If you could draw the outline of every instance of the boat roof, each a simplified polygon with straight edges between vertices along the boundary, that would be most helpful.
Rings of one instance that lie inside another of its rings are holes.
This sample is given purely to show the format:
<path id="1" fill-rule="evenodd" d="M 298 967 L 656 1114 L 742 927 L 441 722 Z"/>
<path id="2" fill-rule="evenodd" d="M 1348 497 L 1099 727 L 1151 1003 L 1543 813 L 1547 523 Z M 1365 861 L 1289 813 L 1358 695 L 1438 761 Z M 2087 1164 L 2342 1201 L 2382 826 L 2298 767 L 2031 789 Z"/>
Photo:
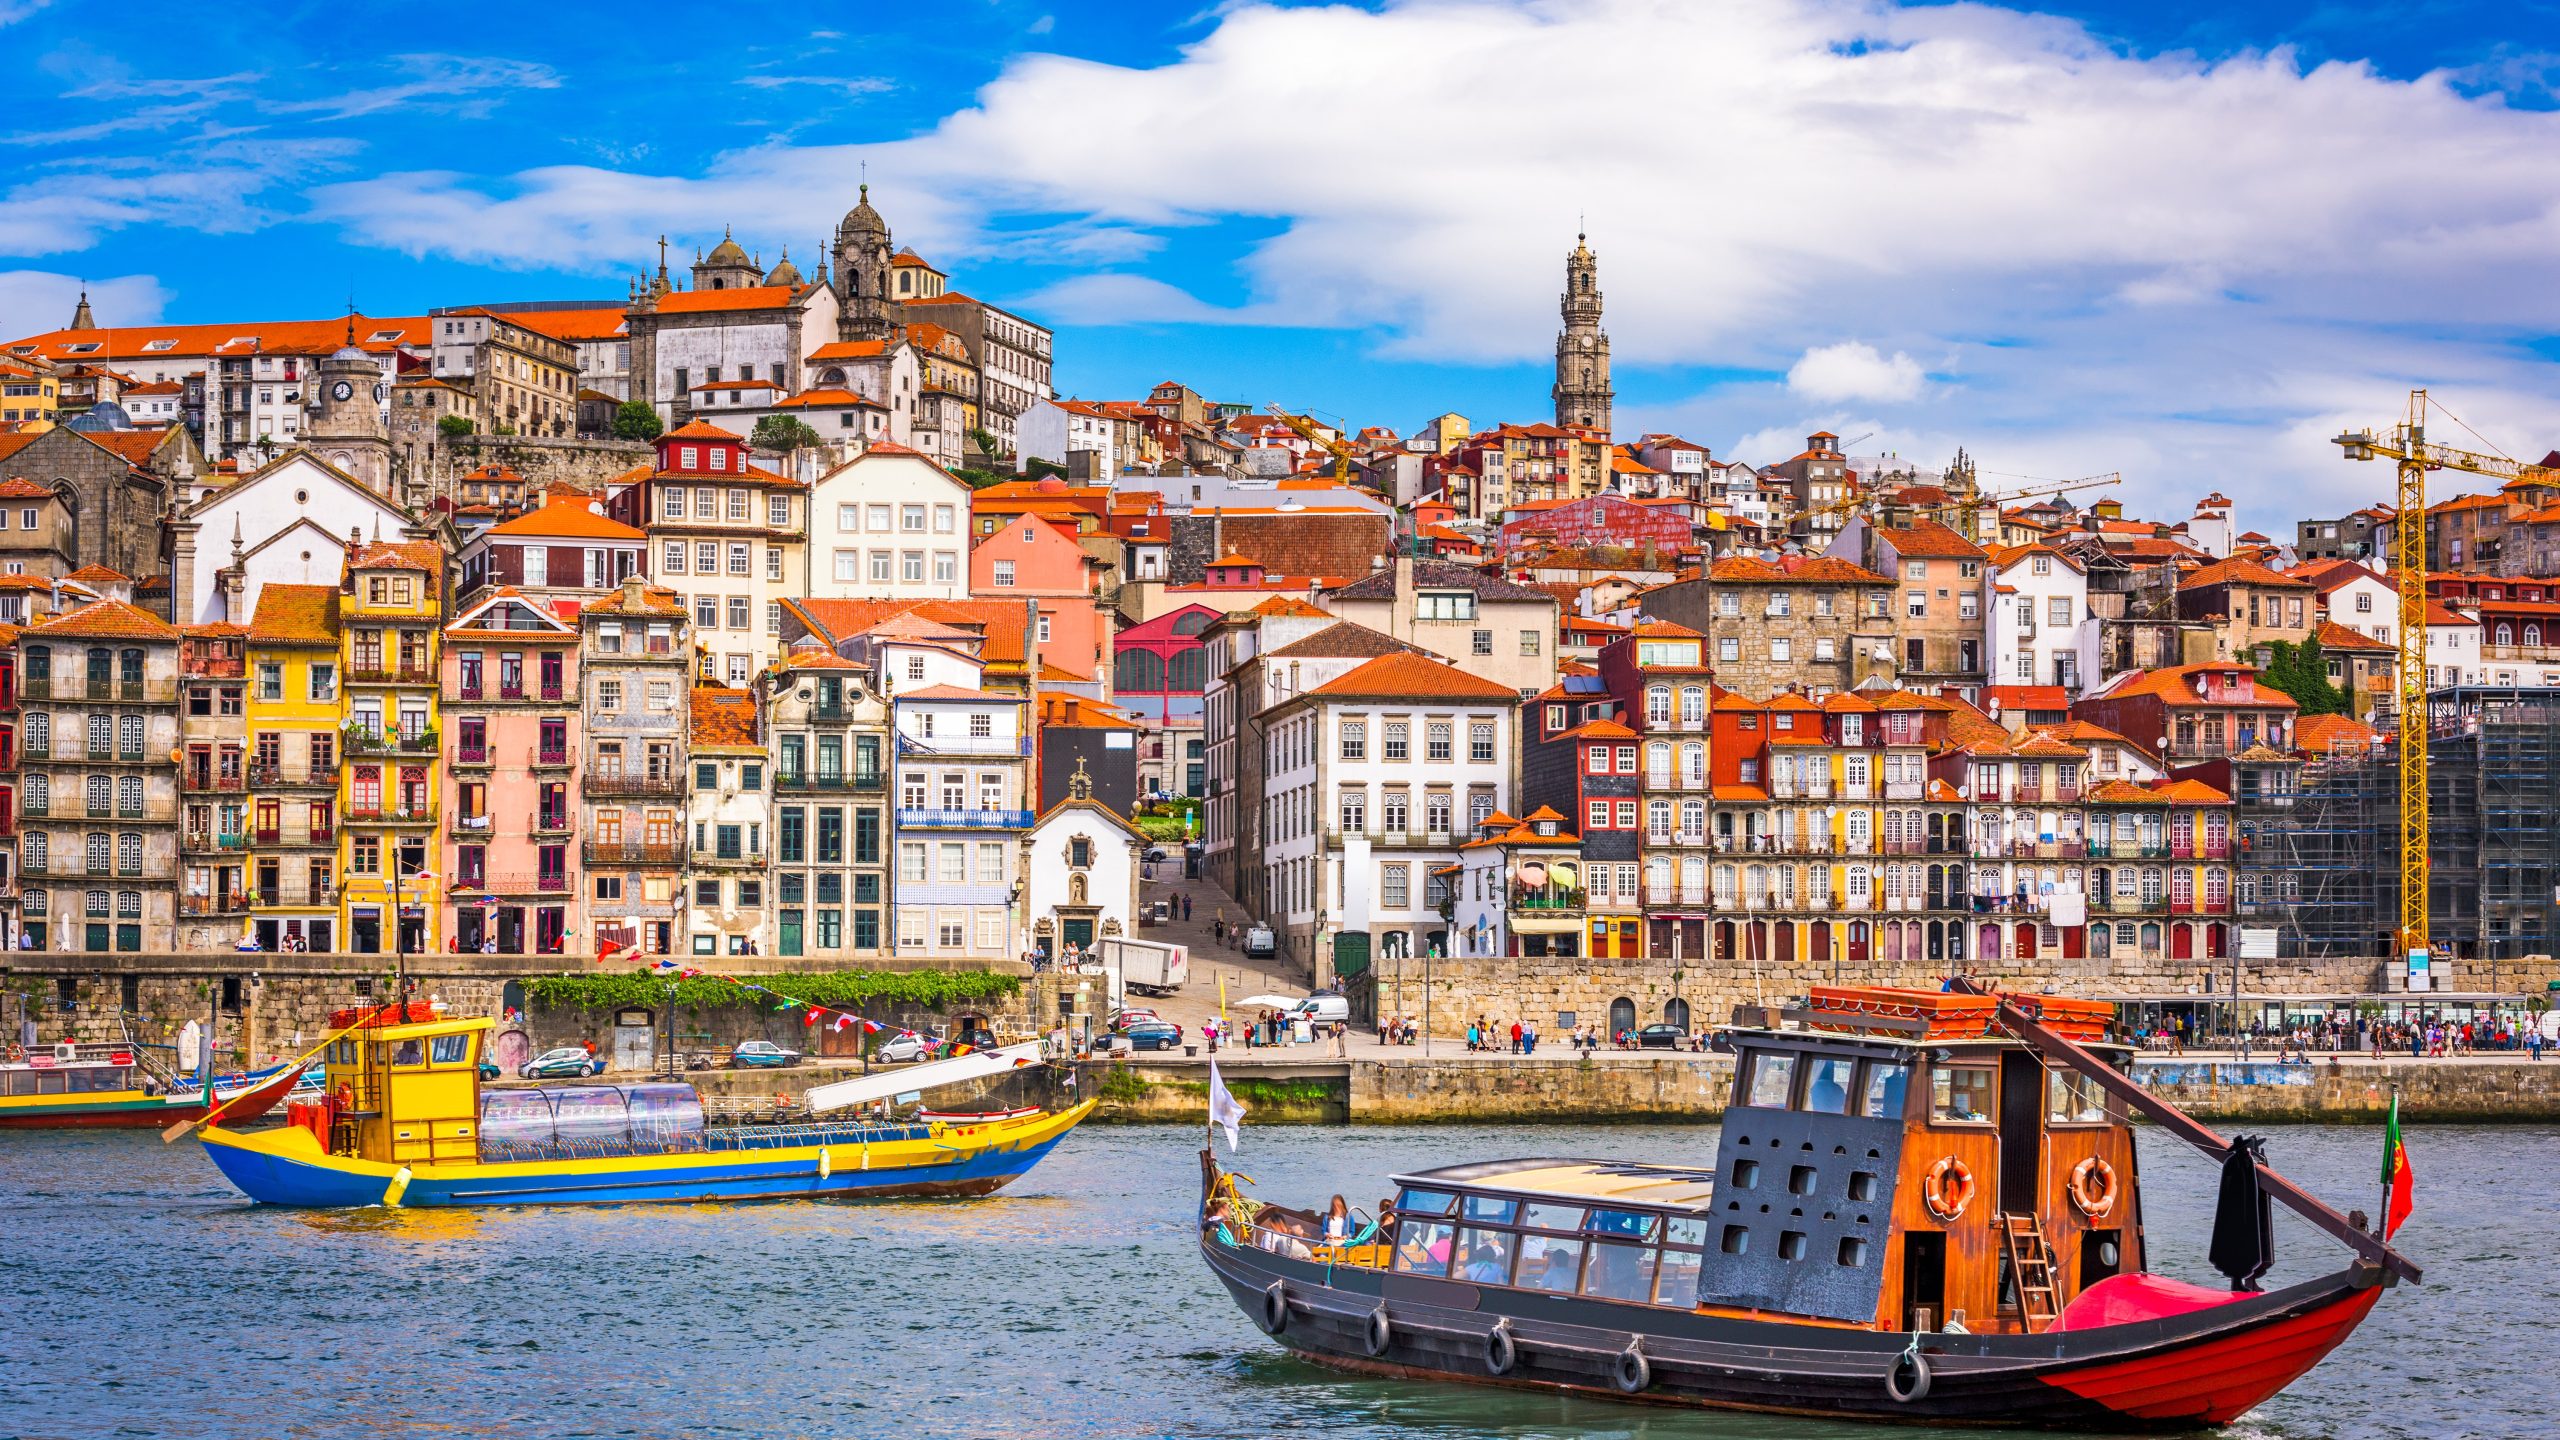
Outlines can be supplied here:
<path id="1" fill-rule="evenodd" d="M 480 1030 L 494 1030 L 498 1022 L 493 1017 L 470 1017 L 381 1025 L 377 1027 L 357 1026 L 349 1028 L 338 1038 L 388 1041 L 418 1038 Z"/>
<path id="2" fill-rule="evenodd" d="M 1400 1186 L 1493 1190 L 1510 1194 L 1702 1211 L 1710 1209 L 1715 1170 L 1628 1162 L 1539 1157 L 1470 1163 L 1394 1177 Z"/>

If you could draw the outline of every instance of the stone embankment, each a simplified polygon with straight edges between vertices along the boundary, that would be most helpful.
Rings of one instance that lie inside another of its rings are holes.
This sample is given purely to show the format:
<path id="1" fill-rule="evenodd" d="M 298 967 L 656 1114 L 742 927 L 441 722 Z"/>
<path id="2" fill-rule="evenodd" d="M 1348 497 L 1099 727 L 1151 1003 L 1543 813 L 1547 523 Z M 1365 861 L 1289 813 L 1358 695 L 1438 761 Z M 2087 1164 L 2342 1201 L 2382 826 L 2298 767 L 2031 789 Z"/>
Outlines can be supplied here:
<path id="1" fill-rule="evenodd" d="M 1258 1124 L 1563 1122 L 1582 1123 L 1710 1121 L 1721 1116 L 1733 1074 L 1729 1056 L 1678 1054 L 1424 1059 L 1411 1058 L 1222 1063 L 1222 1077 Z M 2538 1063 L 2520 1057 L 2377 1061 L 2354 1057 L 2321 1057 L 2308 1064 L 2203 1059 L 2139 1060 L 2135 1078 L 2201 1120 L 2255 1124 L 2379 1120 L 2398 1095 L 2404 1119 L 2413 1122 L 2560 1122 L 2560 1057 Z M 1170 1059 L 1079 1063 L 1072 1086 L 1058 1078 L 1020 1098 L 1051 1101 L 1100 1096 L 1100 1121 L 1204 1123 L 1208 1096 L 1205 1061 Z"/>

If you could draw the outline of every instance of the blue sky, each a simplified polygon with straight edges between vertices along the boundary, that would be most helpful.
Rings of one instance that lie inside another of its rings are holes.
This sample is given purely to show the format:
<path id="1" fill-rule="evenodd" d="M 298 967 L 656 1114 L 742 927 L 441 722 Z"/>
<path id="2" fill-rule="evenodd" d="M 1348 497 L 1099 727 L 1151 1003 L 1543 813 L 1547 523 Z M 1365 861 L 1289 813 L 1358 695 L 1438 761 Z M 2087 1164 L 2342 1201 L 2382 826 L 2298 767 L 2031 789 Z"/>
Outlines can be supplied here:
<path id="1" fill-rule="evenodd" d="M 1158 379 L 1402 429 L 1449 408 L 1483 421 L 1543 413 L 1561 255 L 1587 214 L 1617 353 L 1620 431 L 1673 428 L 1738 459 L 1781 459 L 1813 427 L 1934 462 L 1962 443 L 1997 477 L 2125 473 L 2131 501 L 2168 512 L 2220 487 L 2261 527 L 2364 500 L 2385 478 L 2347 468 L 2321 440 L 2344 421 L 2383 422 L 2424 382 L 2500 447 L 2537 453 L 2560 440 L 2549 354 L 2560 328 L 2560 4 L 2080 4 L 2040 10 L 1819 0 L 1479 0 L 1355 7 L 1073 5 L 967 0 L 806 21 L 742 15 L 739 40 L 703 39 L 692 7 L 636 22 L 622 6 L 269 7 L 254 17 L 142 0 L 102 27 L 93 7 L 0 0 L 0 72 L 15 100 L 0 135 L 0 332 L 56 326 L 85 280 L 106 322 L 259 318 L 497 300 L 616 296 L 664 231 L 687 258 L 729 224 L 750 248 L 807 261 L 867 171 L 896 235 L 947 268 L 958 286 L 1056 323 L 1063 390 L 1129 396 Z"/>

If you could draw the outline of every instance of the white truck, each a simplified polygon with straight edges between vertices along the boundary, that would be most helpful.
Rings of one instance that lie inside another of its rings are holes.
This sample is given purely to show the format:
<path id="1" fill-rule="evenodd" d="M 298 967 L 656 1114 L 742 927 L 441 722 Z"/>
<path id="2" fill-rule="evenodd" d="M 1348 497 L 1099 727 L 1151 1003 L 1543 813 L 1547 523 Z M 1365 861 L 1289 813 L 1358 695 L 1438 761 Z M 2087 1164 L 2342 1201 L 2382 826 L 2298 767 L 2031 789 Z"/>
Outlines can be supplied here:
<path id="1" fill-rule="evenodd" d="M 1129 990 L 1152 995 L 1169 994 L 1187 981 L 1188 950 L 1184 944 L 1108 936 L 1097 943 L 1098 955 L 1104 967 L 1119 974 L 1122 986 Z"/>

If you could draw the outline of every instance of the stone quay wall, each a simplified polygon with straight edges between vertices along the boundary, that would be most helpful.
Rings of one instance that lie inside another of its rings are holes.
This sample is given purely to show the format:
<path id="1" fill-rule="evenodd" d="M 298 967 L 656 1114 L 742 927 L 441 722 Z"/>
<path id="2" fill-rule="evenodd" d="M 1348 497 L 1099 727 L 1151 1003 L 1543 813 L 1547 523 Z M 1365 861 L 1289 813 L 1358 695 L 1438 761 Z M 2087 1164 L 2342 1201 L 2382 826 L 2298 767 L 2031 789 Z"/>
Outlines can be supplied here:
<path id="1" fill-rule="evenodd" d="M 1691 961 L 1677 969 L 1665 958 L 1622 960 L 1575 957 L 1456 957 L 1385 959 L 1353 985 L 1355 1006 L 1370 1023 L 1385 1014 L 1428 1019 L 1435 1035 L 1462 1038 L 1469 1023 L 1482 1018 L 1506 1035 L 1513 1020 L 1535 1021 L 1543 1041 L 1559 1041 L 1573 1023 L 1607 1026 L 1615 999 L 1632 1000 L 1638 1026 L 1662 1021 L 1671 1000 L 1685 1001 L 1692 1025 L 1725 1022 L 1735 1007 L 1800 999 L 1815 985 L 1902 986 L 1935 990 L 1957 965 L 2004 988 L 2116 999 L 2137 996 L 2182 1001 L 2227 993 L 2233 972 L 2231 959 L 2070 959 L 2051 955 L 1990 961 L 1868 961 L 1849 963 Z M 2247 995 L 2370 994 L 2384 989 L 2390 977 L 2384 960 L 2288 958 L 2240 961 L 2240 989 Z M 2438 984 L 2443 990 L 2539 993 L 2560 976 L 2560 961 L 2543 954 L 2515 960 L 2458 962 Z"/>

